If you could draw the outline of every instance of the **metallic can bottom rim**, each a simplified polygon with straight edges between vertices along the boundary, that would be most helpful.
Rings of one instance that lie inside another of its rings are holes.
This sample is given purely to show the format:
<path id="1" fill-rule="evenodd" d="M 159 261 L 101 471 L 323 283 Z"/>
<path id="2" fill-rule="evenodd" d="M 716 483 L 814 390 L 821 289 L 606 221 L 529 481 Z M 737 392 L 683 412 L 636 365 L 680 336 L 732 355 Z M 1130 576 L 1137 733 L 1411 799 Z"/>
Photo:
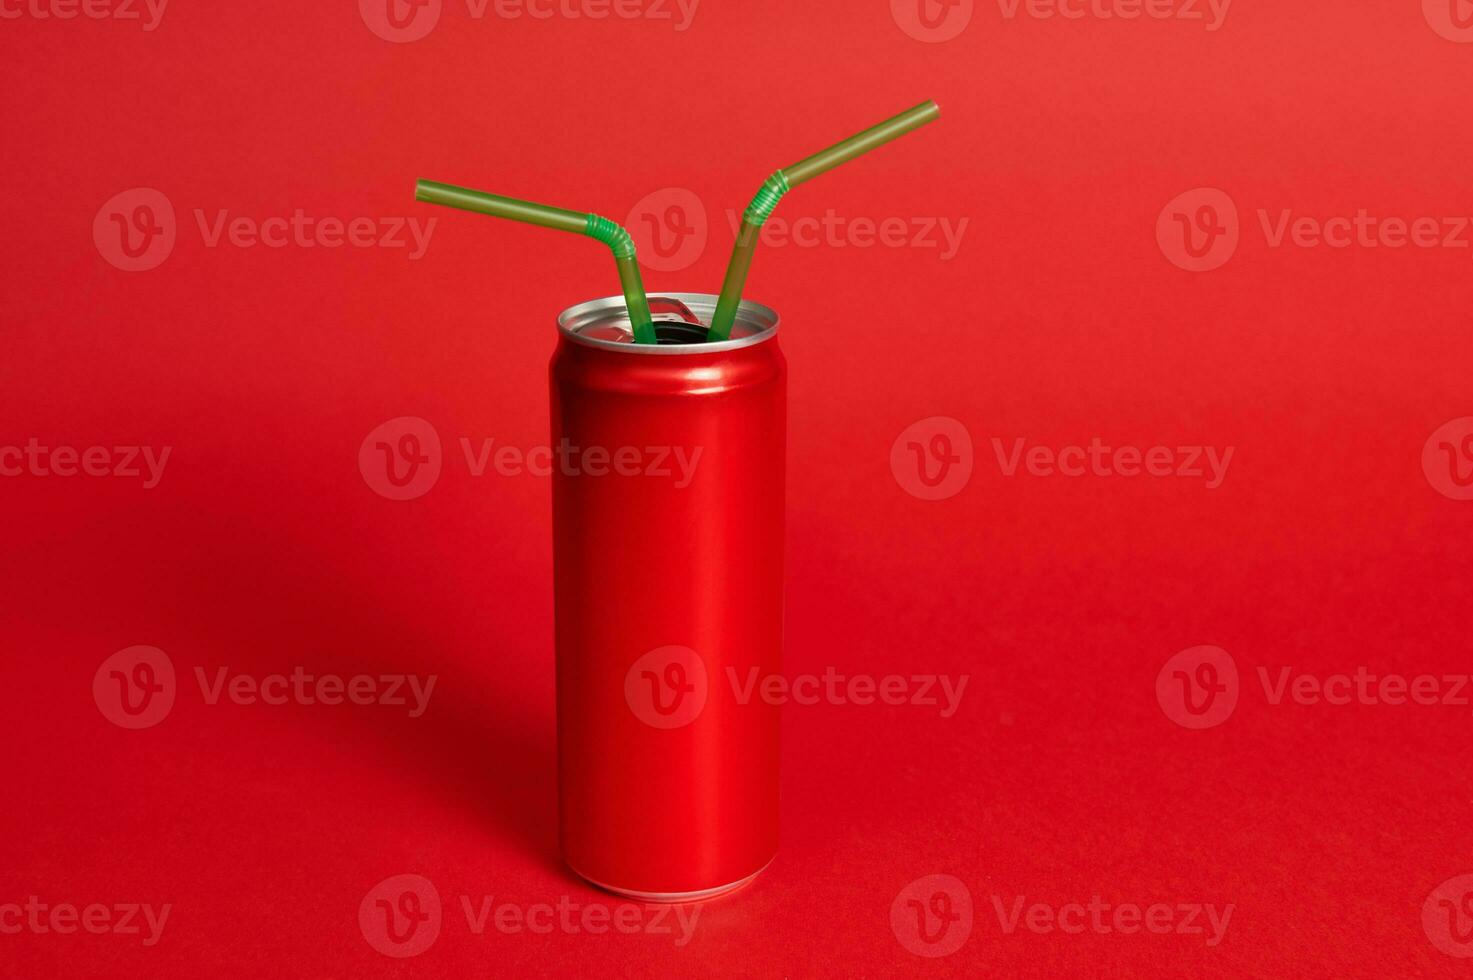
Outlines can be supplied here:
<path id="1" fill-rule="evenodd" d="M 669 903 L 676 904 L 703 901 L 733 892 L 749 884 L 765 871 L 772 864 L 771 859 L 767 864 L 753 873 L 737 881 L 713 888 L 686 892 L 652 892 L 621 888 L 598 880 L 568 865 L 580 877 L 599 888 L 617 895 L 651 903 Z"/>

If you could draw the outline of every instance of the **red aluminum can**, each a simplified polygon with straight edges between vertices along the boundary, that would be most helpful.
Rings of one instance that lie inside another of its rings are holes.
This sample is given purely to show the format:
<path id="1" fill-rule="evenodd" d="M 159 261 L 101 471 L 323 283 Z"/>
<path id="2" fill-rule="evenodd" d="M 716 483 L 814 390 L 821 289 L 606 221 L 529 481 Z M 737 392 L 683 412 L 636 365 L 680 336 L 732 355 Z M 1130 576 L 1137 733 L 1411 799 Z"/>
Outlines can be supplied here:
<path id="1" fill-rule="evenodd" d="M 781 673 L 786 365 L 775 338 L 778 316 L 759 304 L 744 303 L 729 341 L 697 344 L 705 329 L 678 318 L 656 317 L 660 345 L 631 344 L 623 299 L 609 298 L 573 306 L 559 317 L 559 342 L 551 364 L 557 707 L 561 847 L 565 861 L 579 875 L 607 890 L 649 901 L 692 901 L 744 885 L 770 863 L 778 847 L 779 707 L 764 702 L 750 680 Z M 652 308 L 674 308 L 709 321 L 717 298 L 708 294 L 651 295 Z"/>

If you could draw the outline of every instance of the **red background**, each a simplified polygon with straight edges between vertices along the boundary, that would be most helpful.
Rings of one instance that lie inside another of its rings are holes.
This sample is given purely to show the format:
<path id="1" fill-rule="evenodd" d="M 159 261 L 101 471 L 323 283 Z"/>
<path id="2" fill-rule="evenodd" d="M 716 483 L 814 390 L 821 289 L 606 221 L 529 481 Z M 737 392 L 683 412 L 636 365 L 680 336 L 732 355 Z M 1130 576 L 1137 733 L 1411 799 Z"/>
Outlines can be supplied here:
<path id="1" fill-rule="evenodd" d="M 986 1 L 955 40 L 923 44 L 901 31 L 886 2 L 703 1 L 685 33 L 659 21 L 472 18 L 454 1 L 426 39 L 393 45 L 372 34 L 352 2 L 174 3 L 153 32 L 125 21 L 0 19 L 5 166 L 0 444 L 173 446 L 162 482 L 23 474 L 1 480 L 6 805 L 0 808 L 0 902 L 173 904 L 159 944 L 113 935 L 0 934 L 0 972 L 10 976 L 405 975 L 579 973 L 1439 976 L 1463 969 L 1422 931 L 1422 900 L 1443 880 L 1472 871 L 1468 707 L 1270 705 L 1255 669 L 1418 674 L 1468 670 L 1471 504 L 1439 495 L 1421 472 L 1422 445 L 1444 421 L 1469 415 L 1469 249 L 1269 247 L 1257 214 L 1467 216 L 1473 46 L 1439 38 L 1418 3 L 1235 2 L 1218 32 L 1198 22 L 1007 17 Z M 413 179 L 424 176 L 624 218 L 639 199 L 665 186 L 694 191 L 710 214 L 710 244 L 688 270 L 646 273 L 651 289 L 715 291 L 731 243 L 728 219 L 771 170 L 927 97 L 942 104 L 941 122 L 790 194 L 778 215 L 969 219 L 955 259 L 924 248 L 764 248 L 747 293 L 780 309 L 791 376 L 787 671 L 971 675 L 960 710 L 833 704 L 786 710 L 782 853 L 754 886 L 703 908 L 695 937 L 471 934 L 457 896 L 518 904 L 610 901 L 563 869 L 555 851 L 549 489 L 541 478 L 468 477 L 456 439 L 534 446 L 546 441 L 546 368 L 559 309 L 615 290 L 612 264 L 594 243 L 413 203 Z M 440 682 L 422 719 L 390 708 L 205 704 L 193 668 L 262 675 L 300 665 L 315 673 L 435 672 Z M 1193 936 L 1003 933 L 990 899 L 1234 904 L 1221 945 Z M 1003 476 L 991 438 L 1048 445 L 1236 446 L 1227 480 Z M 262 218 L 306 214 L 439 219 L 423 259 L 387 248 L 205 247 L 193 212 Z M 447 907 L 440 939 L 415 960 L 384 958 L 359 933 L 357 905 L 379 880 L 411 871 L 434 880 Z M 1172 654 L 1204 643 L 1227 649 L 1243 677 L 1239 708 L 1221 727 L 1192 732 L 1171 722 L 1155 699 L 1155 676 Z M 126 732 L 103 717 L 89 691 L 102 660 L 135 643 L 163 648 L 179 672 L 179 702 L 157 727 Z M 386 501 L 358 473 L 358 447 L 372 428 L 396 416 L 423 416 L 446 442 L 445 474 L 420 500 Z M 889 449 L 903 428 L 930 415 L 961 420 L 977 447 L 972 482 L 944 502 L 916 500 L 891 475 Z M 909 882 L 936 873 L 964 881 L 978 912 L 963 949 L 936 961 L 911 955 L 890 930 L 890 903 Z M 1220 270 L 1184 272 L 1156 244 L 1157 215 L 1180 192 L 1219 187 L 1241 212 L 1242 245 Z M 115 193 L 155 187 L 178 214 L 178 245 L 156 270 L 121 272 L 93 245 L 93 217 Z"/>

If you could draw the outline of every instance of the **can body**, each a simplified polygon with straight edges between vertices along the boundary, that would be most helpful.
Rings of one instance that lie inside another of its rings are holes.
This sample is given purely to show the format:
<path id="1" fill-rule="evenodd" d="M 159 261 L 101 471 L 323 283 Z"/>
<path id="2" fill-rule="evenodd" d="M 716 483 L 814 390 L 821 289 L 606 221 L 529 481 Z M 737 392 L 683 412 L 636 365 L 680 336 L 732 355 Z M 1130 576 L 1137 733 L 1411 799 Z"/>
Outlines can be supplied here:
<path id="1" fill-rule="evenodd" d="M 592 340 L 601 319 L 618 315 L 617 303 L 597 301 L 564 312 L 551 371 L 554 549 L 560 838 L 564 859 L 575 872 L 606 889 L 650 900 L 689 901 L 741 885 L 768 864 L 777 851 L 779 708 L 761 698 L 761 679 L 781 672 L 786 368 L 775 339 L 776 316 L 755 305 L 730 342 L 649 347 Z M 693 310 L 714 303 L 714 298 L 682 294 Z"/>

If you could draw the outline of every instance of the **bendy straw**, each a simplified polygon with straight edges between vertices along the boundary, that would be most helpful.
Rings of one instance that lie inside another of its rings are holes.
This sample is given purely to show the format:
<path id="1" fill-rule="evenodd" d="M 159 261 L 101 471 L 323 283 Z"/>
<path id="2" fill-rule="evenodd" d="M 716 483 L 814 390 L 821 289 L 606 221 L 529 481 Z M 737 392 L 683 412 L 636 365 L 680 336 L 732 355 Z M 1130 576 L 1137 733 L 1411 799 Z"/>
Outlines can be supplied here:
<path id="1" fill-rule="evenodd" d="M 610 220 L 592 213 L 581 213 L 426 180 L 416 182 L 416 200 L 475 212 L 588 236 L 609 246 L 615 258 L 636 344 L 656 344 L 657 340 L 647 298 L 635 256 L 635 247 L 627 230 Z"/>
<path id="2" fill-rule="evenodd" d="M 783 195 L 792 188 L 938 118 L 939 108 L 934 101 L 928 101 L 786 168 L 777 171 L 768 178 L 745 212 L 707 338 L 709 342 L 729 339 L 761 229 Z"/>

